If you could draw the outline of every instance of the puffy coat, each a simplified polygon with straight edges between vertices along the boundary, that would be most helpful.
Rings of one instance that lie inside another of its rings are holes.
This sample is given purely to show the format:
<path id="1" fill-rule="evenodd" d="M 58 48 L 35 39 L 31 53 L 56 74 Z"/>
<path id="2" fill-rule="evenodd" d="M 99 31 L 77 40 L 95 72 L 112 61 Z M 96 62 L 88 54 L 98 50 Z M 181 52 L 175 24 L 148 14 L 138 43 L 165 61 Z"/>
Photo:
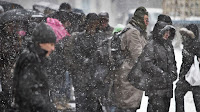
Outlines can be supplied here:
<path id="1" fill-rule="evenodd" d="M 153 32 L 153 40 L 148 43 L 145 47 L 142 54 L 141 55 L 142 60 L 141 69 L 144 75 L 148 76 L 148 88 L 146 92 L 146 95 L 157 94 L 166 94 L 170 96 L 168 97 L 172 97 L 173 91 L 173 81 L 175 81 L 177 77 L 177 71 L 175 58 L 174 54 L 173 49 L 169 43 L 170 40 L 164 40 L 162 37 L 165 31 L 165 29 L 164 29 L 167 24 L 163 22 L 157 22 L 154 29 L 158 29 Z"/>
<path id="2" fill-rule="evenodd" d="M 109 25 L 104 29 L 100 30 L 101 31 L 105 33 L 107 37 L 113 36 L 112 35 L 112 31 L 113 33 L 114 28 Z"/>
<path id="3" fill-rule="evenodd" d="M 199 35 L 199 31 L 197 26 L 193 24 L 189 24 L 191 25 L 187 25 L 185 29 L 184 28 L 180 29 L 180 33 L 182 34 L 183 40 L 183 48 L 182 53 L 183 57 L 182 59 L 182 63 L 179 75 L 179 79 L 184 80 L 185 80 L 185 76 L 189 70 L 191 66 L 194 62 L 194 56 L 200 57 L 199 47 L 200 45 L 200 41 L 198 39 Z M 193 33 L 194 37 L 192 39 L 192 35 Z"/>
<path id="4" fill-rule="evenodd" d="M 32 44 L 27 48 L 29 49 L 24 50 L 18 59 L 14 71 L 14 94 L 15 102 L 21 112 L 52 112 L 56 111 L 54 106 L 53 105 L 50 101 L 49 92 L 49 87 L 45 70 L 44 64 L 46 61 L 45 56 L 47 52 L 47 51 L 41 49 L 38 45 Z"/>
<path id="5" fill-rule="evenodd" d="M 122 35 L 123 37 L 122 41 L 121 46 L 122 49 L 127 51 L 128 53 L 128 54 L 123 63 L 119 69 L 115 71 L 114 76 L 115 77 L 113 91 L 113 101 L 118 107 L 127 108 L 139 108 L 140 106 L 141 101 L 143 93 L 144 92 L 140 90 L 131 85 L 127 78 L 127 76 L 131 70 L 137 60 L 143 49 L 146 44 L 146 32 L 140 32 L 140 28 L 138 27 L 133 23 L 134 24 L 129 24 L 125 27 L 130 29 Z"/>
<path id="6" fill-rule="evenodd" d="M 66 78 L 66 73 L 68 66 L 67 60 L 69 60 L 66 57 L 64 49 L 65 45 L 64 45 L 66 38 L 67 38 L 69 37 L 64 37 L 63 39 L 56 43 L 55 47 L 55 51 L 51 53 L 50 57 L 51 59 L 52 60 L 48 61 L 47 66 L 47 70 L 49 81 L 50 84 L 52 88 L 51 89 L 63 88 L 65 84 Z"/>
<path id="7" fill-rule="evenodd" d="M 97 34 L 92 35 L 88 34 L 84 31 L 85 32 L 81 32 L 73 36 L 76 36 L 72 38 L 76 39 L 74 40 L 73 55 L 74 55 L 73 58 L 74 62 L 73 66 L 75 66 L 72 68 L 76 68 L 74 72 L 77 72 L 73 74 L 75 76 L 72 76 L 73 80 L 74 81 L 78 81 L 74 83 L 74 86 L 79 86 L 79 88 L 82 87 L 88 86 L 88 83 L 90 86 L 92 82 L 92 78 L 95 72 L 94 61 L 94 57 L 97 50 Z"/>
<path id="8" fill-rule="evenodd" d="M 182 59 L 182 63 L 179 75 L 179 79 L 181 79 L 185 80 L 185 76 L 189 70 L 191 66 L 194 62 L 194 57 L 196 54 L 199 58 L 200 56 L 200 52 L 198 51 L 200 43 L 200 42 L 193 42 L 193 44 L 189 46 L 184 46 L 182 52 L 183 57 Z"/>

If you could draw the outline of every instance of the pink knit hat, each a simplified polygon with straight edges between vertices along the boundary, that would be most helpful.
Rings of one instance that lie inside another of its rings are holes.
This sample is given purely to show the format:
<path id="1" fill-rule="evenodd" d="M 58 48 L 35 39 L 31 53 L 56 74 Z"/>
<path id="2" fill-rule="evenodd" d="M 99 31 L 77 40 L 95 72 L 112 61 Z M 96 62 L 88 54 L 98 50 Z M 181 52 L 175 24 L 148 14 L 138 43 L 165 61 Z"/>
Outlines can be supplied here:
<path id="1" fill-rule="evenodd" d="M 47 23 L 53 30 L 57 38 L 56 40 L 57 42 L 66 36 L 71 36 L 67 31 L 59 20 L 52 18 L 47 18 Z"/>

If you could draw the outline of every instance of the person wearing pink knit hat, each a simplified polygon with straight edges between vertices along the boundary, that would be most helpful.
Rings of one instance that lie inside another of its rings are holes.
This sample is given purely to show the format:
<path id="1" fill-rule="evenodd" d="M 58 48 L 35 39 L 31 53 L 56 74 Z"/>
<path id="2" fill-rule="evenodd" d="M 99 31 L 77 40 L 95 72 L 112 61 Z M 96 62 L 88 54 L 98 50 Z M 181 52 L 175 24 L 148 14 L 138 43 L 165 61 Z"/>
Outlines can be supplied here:
<path id="1" fill-rule="evenodd" d="M 62 39 L 66 36 L 71 36 L 66 30 L 63 25 L 59 20 L 52 18 L 47 18 L 47 23 L 53 30 L 57 38 L 56 40 L 57 42 Z"/>

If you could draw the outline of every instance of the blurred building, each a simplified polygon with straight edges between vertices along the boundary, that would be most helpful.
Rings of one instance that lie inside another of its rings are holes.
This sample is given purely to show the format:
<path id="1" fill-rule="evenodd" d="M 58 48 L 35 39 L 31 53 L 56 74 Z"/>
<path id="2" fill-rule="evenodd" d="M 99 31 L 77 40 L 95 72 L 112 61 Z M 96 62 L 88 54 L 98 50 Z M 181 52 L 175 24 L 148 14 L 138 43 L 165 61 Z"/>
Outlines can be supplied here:
<path id="1" fill-rule="evenodd" d="M 197 16 L 197 17 L 199 16 L 200 18 L 200 0 L 163 0 L 163 13 L 174 17 L 180 17 L 180 19 L 185 19 L 192 16 Z"/>
<path id="2" fill-rule="evenodd" d="M 69 2 L 70 3 L 71 3 L 73 7 L 81 9 L 86 13 L 84 14 L 87 14 L 91 12 L 94 12 L 98 14 L 98 13 L 103 12 L 108 12 L 110 16 L 110 20 L 114 20 L 115 16 L 115 11 L 113 10 L 115 6 L 115 4 L 112 4 L 112 1 L 114 0 L 68 0 Z M 110 24 L 113 24 L 111 25 L 115 24 L 115 21 L 110 21 Z"/>
<path id="3" fill-rule="evenodd" d="M 98 13 L 106 11 L 107 12 L 110 14 L 110 23 L 113 27 L 114 26 L 120 23 L 121 24 L 123 24 L 126 18 L 126 17 L 131 9 L 134 9 L 140 6 L 142 6 L 150 8 L 162 8 L 162 1 L 164 0 L 0 0 L 1 1 L 7 1 L 17 3 L 21 5 L 25 8 L 28 9 L 32 9 L 32 6 L 37 3 L 37 4 L 45 2 L 49 2 L 52 4 L 59 5 L 64 2 L 69 3 L 70 3 L 73 8 L 77 8 L 81 9 L 87 14 L 90 12 L 94 12 L 98 14 Z"/>
<path id="4" fill-rule="evenodd" d="M 122 24 L 124 24 L 124 21 L 128 21 L 126 20 L 130 10 L 142 6 L 150 8 L 162 8 L 162 0 L 69 0 L 67 1 L 73 5 L 71 6 L 78 8 L 83 9 L 86 14 L 90 12 L 94 12 L 99 13 L 103 11 L 103 12 L 105 11 L 109 13 L 110 15 L 110 23 L 113 27 L 114 26 L 119 23 Z"/>

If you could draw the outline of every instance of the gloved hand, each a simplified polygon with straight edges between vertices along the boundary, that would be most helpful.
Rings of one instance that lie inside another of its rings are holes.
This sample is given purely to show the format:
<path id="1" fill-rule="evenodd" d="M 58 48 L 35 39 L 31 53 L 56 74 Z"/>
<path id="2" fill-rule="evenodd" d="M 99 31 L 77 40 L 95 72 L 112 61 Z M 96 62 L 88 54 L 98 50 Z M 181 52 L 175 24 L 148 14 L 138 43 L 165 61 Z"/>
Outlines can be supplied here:
<path id="1" fill-rule="evenodd" d="M 83 62 L 84 65 L 86 66 L 90 66 L 92 62 L 91 63 L 92 60 L 88 58 L 85 58 Z"/>
<path id="2" fill-rule="evenodd" d="M 89 58 L 85 58 L 83 62 L 85 64 L 87 64 L 89 62 Z"/>
<path id="3" fill-rule="evenodd" d="M 163 78 L 163 83 L 168 83 L 169 81 L 168 75 L 170 75 L 166 72 L 163 72 L 161 77 Z"/>

